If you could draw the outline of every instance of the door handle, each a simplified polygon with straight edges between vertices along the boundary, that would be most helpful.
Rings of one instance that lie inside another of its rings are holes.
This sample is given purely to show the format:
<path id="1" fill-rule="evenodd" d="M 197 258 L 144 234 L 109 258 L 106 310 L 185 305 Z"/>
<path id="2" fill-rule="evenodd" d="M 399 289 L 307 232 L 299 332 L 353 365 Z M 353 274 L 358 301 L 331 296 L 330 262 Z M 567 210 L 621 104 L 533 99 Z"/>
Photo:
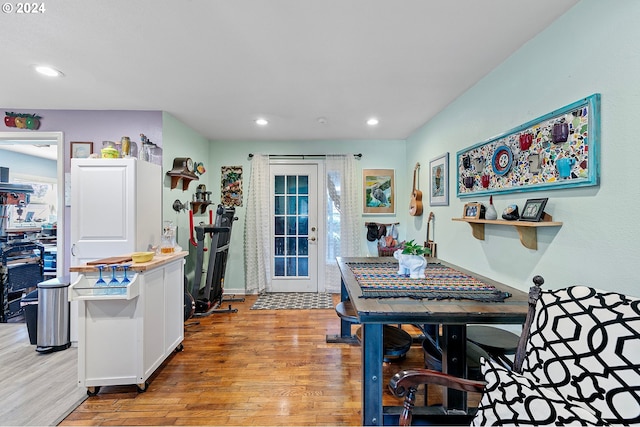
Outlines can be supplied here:
<path id="1" fill-rule="evenodd" d="M 71 254 L 72 256 L 76 256 L 75 251 L 75 246 L 77 245 L 73 244 L 72 243 L 71 250 Z"/>
<path id="2" fill-rule="evenodd" d="M 308 239 L 308 240 L 314 242 L 312 241 L 316 241 L 316 237 L 311 237 L 309 238 Z"/>

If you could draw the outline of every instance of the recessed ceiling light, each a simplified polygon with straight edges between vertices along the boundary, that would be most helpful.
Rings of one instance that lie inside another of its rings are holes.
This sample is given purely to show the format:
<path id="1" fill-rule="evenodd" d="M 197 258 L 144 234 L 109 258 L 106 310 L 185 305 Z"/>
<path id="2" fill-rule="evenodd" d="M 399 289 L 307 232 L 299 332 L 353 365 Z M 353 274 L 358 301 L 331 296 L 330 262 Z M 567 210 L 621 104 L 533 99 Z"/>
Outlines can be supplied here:
<path id="1" fill-rule="evenodd" d="M 255 123 L 260 126 L 265 126 L 269 123 L 267 119 L 261 118 L 259 118 L 255 120 Z"/>
<path id="2" fill-rule="evenodd" d="M 37 72 L 46 76 L 53 77 L 60 77 L 64 75 L 63 73 L 49 66 L 36 66 L 34 67 Z"/>
<path id="3" fill-rule="evenodd" d="M 371 117 L 373 118 L 369 118 L 366 123 L 370 126 L 374 126 L 379 124 L 379 120 L 377 118 Z"/>

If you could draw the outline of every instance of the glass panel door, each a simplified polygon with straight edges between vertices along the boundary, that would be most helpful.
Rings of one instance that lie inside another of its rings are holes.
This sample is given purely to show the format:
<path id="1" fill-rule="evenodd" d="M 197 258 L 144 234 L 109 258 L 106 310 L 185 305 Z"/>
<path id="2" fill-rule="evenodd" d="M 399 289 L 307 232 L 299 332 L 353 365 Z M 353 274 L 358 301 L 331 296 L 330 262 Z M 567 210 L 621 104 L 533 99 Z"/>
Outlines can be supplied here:
<path id="1" fill-rule="evenodd" d="M 276 292 L 317 292 L 317 255 L 318 251 L 317 214 L 317 165 L 313 164 L 297 165 L 287 165 L 279 164 L 271 166 L 271 220 L 272 228 L 271 232 L 272 268 L 272 289 Z"/>

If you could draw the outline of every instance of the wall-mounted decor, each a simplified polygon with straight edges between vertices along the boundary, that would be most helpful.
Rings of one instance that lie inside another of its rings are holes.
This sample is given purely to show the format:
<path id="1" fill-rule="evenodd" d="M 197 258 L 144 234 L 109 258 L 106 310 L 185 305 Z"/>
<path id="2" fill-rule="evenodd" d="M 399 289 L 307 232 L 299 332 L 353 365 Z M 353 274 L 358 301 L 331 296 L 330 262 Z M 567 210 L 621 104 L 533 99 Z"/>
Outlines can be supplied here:
<path id="1" fill-rule="evenodd" d="M 431 160 L 429 164 L 429 202 L 431 206 L 449 206 L 449 170 L 449 154 L 448 152 Z"/>
<path id="2" fill-rule="evenodd" d="M 206 170 L 203 163 L 201 162 L 197 162 L 195 163 L 194 164 L 194 172 L 198 175 L 203 175 L 206 171 Z"/>
<path id="3" fill-rule="evenodd" d="M 363 214 L 395 214 L 395 182 L 393 169 L 363 169 Z"/>
<path id="4" fill-rule="evenodd" d="M 500 193 L 524 192 L 572 187 L 598 185 L 599 179 L 600 107 L 600 94 L 594 94 L 508 131 L 501 135 L 459 151 L 456 155 L 457 196 L 461 198 Z"/>
<path id="5" fill-rule="evenodd" d="M 243 192 L 242 185 L 242 178 L 243 170 L 242 166 L 221 166 L 221 201 L 222 205 L 227 207 L 242 206 L 242 196 Z"/>
<path id="6" fill-rule="evenodd" d="M 88 158 L 93 152 L 93 142 L 71 142 L 70 155 L 71 158 Z"/>
<path id="7" fill-rule="evenodd" d="M 35 114 L 28 114 L 9 112 L 5 112 L 5 116 L 4 121 L 6 127 L 14 127 L 24 129 L 28 129 L 35 130 L 39 129 L 40 125 L 40 120 L 42 117 Z"/>

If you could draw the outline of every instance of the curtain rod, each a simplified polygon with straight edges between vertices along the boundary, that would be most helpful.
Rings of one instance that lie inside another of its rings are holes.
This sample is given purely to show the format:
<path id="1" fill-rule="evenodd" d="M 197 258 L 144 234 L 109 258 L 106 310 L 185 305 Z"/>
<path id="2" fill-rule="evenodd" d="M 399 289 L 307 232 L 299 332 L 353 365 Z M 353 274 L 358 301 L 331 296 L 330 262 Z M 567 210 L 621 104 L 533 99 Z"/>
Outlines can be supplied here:
<path id="1" fill-rule="evenodd" d="M 273 154 L 269 155 L 270 158 L 283 157 L 292 157 L 305 159 L 306 158 L 316 157 L 321 157 L 323 158 L 327 156 L 324 154 L 299 154 L 301 155 L 295 154 Z M 361 159 L 363 155 L 360 153 L 356 154 L 353 154 L 353 156 L 359 159 Z M 247 156 L 251 159 L 254 155 L 255 154 L 251 153 Z"/>

